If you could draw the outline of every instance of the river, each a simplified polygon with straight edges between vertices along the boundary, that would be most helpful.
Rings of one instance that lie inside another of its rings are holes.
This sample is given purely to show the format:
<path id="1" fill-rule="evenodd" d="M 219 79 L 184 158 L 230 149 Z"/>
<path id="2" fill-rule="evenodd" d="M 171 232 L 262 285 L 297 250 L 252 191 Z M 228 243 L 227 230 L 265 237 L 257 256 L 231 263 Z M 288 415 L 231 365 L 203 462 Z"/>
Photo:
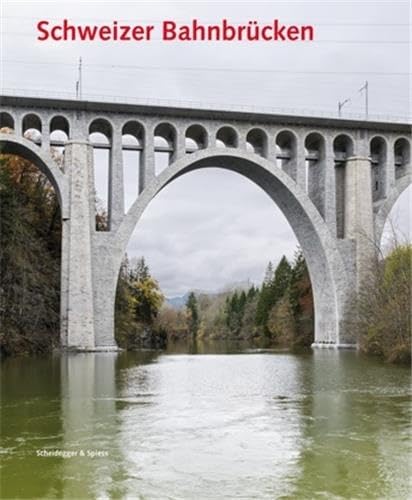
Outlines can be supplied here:
<path id="1" fill-rule="evenodd" d="M 53 355 L 45 358 L 7 359 L 2 362 L 2 390 L 1 431 L 2 443 L 1 498 L 128 498 L 151 499 L 308 499 L 369 498 L 410 499 L 411 441 L 410 370 L 404 367 L 390 366 L 349 351 L 317 350 L 312 353 L 295 355 L 284 352 L 255 350 L 239 345 L 215 343 L 191 347 L 173 346 L 164 352 L 148 351 L 114 354 Z"/>

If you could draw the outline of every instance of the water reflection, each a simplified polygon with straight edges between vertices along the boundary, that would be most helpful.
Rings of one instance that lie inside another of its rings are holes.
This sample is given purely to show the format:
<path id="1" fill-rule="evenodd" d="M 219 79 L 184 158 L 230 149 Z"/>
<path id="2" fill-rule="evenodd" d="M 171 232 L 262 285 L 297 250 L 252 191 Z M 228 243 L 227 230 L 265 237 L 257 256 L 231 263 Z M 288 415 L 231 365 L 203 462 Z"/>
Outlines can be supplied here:
<path id="1" fill-rule="evenodd" d="M 118 427 L 118 420 L 116 406 L 117 395 L 116 386 L 116 353 L 90 353 L 64 356 L 61 359 L 63 446 L 65 450 L 72 450 L 78 453 L 77 457 L 63 460 L 61 474 L 63 485 L 64 496 L 68 498 L 105 497 L 111 492 L 122 493 L 119 479 L 123 477 L 122 452 L 117 443 Z"/>
<path id="2" fill-rule="evenodd" d="M 53 357 L 46 359 L 9 359 L 2 363 L 1 390 L 1 413 L 0 424 L 1 446 L 1 498 L 26 498 L 31 496 L 41 498 L 56 497 L 62 494 L 60 467 L 61 459 L 53 459 L 47 462 L 48 472 L 44 474 L 46 464 L 36 456 L 36 449 L 46 446 L 61 448 L 62 442 L 60 359 Z M 34 479 L 44 477 L 44 481 Z M 30 495 L 27 493 L 30 486 Z"/>
<path id="3" fill-rule="evenodd" d="M 44 359 L 5 360 L 2 365 L 2 459 L 1 494 L 2 498 L 208 498 L 408 498 L 410 398 L 409 400 L 409 370 L 384 365 L 349 352 L 316 351 L 312 354 L 301 355 L 264 351 L 238 344 L 199 342 L 193 346 L 173 345 L 167 353 L 151 351 L 54 356 Z M 42 458 L 36 456 L 37 449 L 81 451 L 87 456 Z M 104 456 L 88 458 L 87 451 L 102 451 Z"/>
<path id="4" fill-rule="evenodd" d="M 196 356 L 179 354 L 160 357 L 157 364 L 138 365 L 128 370 L 121 397 L 130 403 L 122 410 L 121 446 L 130 465 L 128 486 L 130 491 L 138 491 L 145 498 L 160 498 L 168 491 L 172 498 L 201 498 L 206 493 L 211 498 L 220 498 L 222 494 L 235 498 L 242 496 L 263 498 L 267 493 L 272 499 L 275 492 L 287 491 L 286 480 L 292 469 L 296 451 L 296 440 L 299 433 L 298 415 L 293 407 L 278 404 L 296 385 L 296 362 L 292 356 L 280 360 L 274 366 L 270 356 L 254 355 L 235 356 L 229 355 L 212 355 Z M 276 372 L 283 373 L 287 376 L 281 388 L 275 381 Z"/>
<path id="5" fill-rule="evenodd" d="M 410 417 L 408 371 L 402 368 L 383 366 L 381 362 L 365 359 L 353 352 L 320 350 L 313 352 L 313 362 L 301 364 L 301 384 L 303 395 L 300 408 L 303 437 L 298 463 L 300 472 L 294 479 L 295 487 L 291 498 L 395 498 L 409 498 L 408 479 L 410 460 L 405 444 Z"/>

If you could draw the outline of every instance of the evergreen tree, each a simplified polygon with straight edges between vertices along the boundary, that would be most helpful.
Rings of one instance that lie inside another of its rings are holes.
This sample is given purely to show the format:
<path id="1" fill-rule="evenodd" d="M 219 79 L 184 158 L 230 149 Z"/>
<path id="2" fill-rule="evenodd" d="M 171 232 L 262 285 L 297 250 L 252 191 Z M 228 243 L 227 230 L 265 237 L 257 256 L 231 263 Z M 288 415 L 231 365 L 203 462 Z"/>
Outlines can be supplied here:
<path id="1" fill-rule="evenodd" d="M 144 280 L 150 277 L 150 273 L 148 265 L 147 265 L 144 257 L 143 256 L 138 259 L 134 268 L 132 272 L 131 273 L 134 280 L 140 281 Z"/>
<path id="2" fill-rule="evenodd" d="M 247 293 L 247 302 L 251 301 L 258 293 L 258 290 L 253 284 L 252 287 L 250 287 Z"/>
<path id="3" fill-rule="evenodd" d="M 270 284 L 271 296 L 271 307 L 284 295 L 288 288 L 291 278 L 292 273 L 292 269 L 286 257 L 284 255 L 278 265 L 275 271 L 274 276 Z"/>
<path id="4" fill-rule="evenodd" d="M 239 297 L 238 306 L 238 311 L 241 319 L 243 316 L 244 311 L 247 300 L 246 292 L 243 289 Z"/>
<path id="5" fill-rule="evenodd" d="M 265 273 L 263 283 L 267 285 L 271 283 L 273 279 L 274 275 L 273 265 L 271 261 L 269 261 Z"/>
<path id="6" fill-rule="evenodd" d="M 307 267 L 302 251 L 299 250 L 295 255 L 295 259 L 293 267 L 291 271 L 289 298 L 294 315 L 298 315 L 300 311 L 299 306 L 300 290 L 299 285 L 304 278 L 306 274 L 308 275 Z"/>
<path id="7" fill-rule="evenodd" d="M 270 284 L 263 283 L 261 287 L 257 304 L 256 313 L 256 325 L 264 328 L 266 324 L 270 307 L 271 301 L 271 293 Z"/>
<path id="8" fill-rule="evenodd" d="M 241 294 L 240 296 L 236 290 L 232 296 L 230 307 L 230 323 L 229 325 L 230 331 L 233 335 L 237 335 L 239 331 L 241 326 L 242 304 L 242 299 Z"/>
<path id="9" fill-rule="evenodd" d="M 195 338 L 197 334 L 199 327 L 199 310 L 197 298 L 193 291 L 189 293 L 188 298 L 186 303 L 186 307 L 189 313 L 189 331 L 193 338 Z"/>
<path id="10" fill-rule="evenodd" d="M 226 326 L 230 329 L 231 319 L 231 299 L 229 295 L 228 295 L 225 300 L 224 313 L 225 318 L 225 322 Z"/>
<path id="11" fill-rule="evenodd" d="M 270 309 L 280 300 L 287 290 L 289 285 L 291 274 L 291 267 L 285 256 L 283 256 L 273 274 L 273 265 L 269 262 L 265 275 L 265 277 L 259 296 L 256 313 L 256 324 L 263 329 L 264 335 L 269 335 L 267 325 Z M 270 280 L 268 279 L 272 276 Z"/>
<path id="12" fill-rule="evenodd" d="M 310 280 L 309 275 L 303 255 L 300 250 L 295 256 L 293 267 L 284 262 L 279 264 L 275 277 L 273 285 L 274 289 L 274 297 L 278 297 L 269 313 L 269 317 L 267 326 L 272 339 L 281 344 L 286 345 L 291 348 L 297 348 L 308 347 L 313 341 L 313 322 L 314 318 L 313 307 L 313 300 Z"/>

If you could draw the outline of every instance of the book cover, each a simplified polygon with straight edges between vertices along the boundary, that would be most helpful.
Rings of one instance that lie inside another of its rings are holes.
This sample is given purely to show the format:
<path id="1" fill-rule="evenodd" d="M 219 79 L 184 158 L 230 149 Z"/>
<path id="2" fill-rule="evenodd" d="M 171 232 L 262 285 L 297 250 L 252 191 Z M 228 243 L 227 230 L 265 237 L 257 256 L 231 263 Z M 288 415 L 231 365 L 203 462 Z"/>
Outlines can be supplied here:
<path id="1" fill-rule="evenodd" d="M 410 3 L 406 1 L 274 1 L 4 0 L 0 7 L 0 222 L 1 498 L 140 499 L 406 499 L 410 497 L 411 238 Z"/>

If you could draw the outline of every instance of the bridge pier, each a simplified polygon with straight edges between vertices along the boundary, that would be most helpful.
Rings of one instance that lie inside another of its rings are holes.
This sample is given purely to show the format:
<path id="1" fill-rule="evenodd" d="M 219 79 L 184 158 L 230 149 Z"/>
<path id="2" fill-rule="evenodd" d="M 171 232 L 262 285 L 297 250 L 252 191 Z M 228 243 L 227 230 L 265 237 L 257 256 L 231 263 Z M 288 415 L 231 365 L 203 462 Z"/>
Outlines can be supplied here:
<path id="1" fill-rule="evenodd" d="M 87 350 L 95 348 L 92 266 L 92 255 L 91 251 L 92 237 L 92 222 L 94 213 L 92 160 L 93 156 L 92 146 L 87 142 L 69 141 L 65 148 L 65 171 L 69 184 L 69 196 L 70 218 L 63 223 L 62 248 L 64 253 L 62 271 L 62 307 L 66 309 L 66 317 L 62 323 L 61 338 L 64 346 L 78 350 Z"/>
<path id="2" fill-rule="evenodd" d="M 368 279 L 376 254 L 373 215 L 371 168 L 371 160 L 367 157 L 353 157 L 346 160 L 345 171 L 345 194 L 344 227 L 344 238 L 355 241 L 355 255 L 356 291 L 358 292 L 364 280 Z"/>
<path id="3" fill-rule="evenodd" d="M 368 156 L 353 156 L 346 160 L 344 168 L 344 232 L 343 239 L 339 240 L 339 252 L 346 267 L 344 276 L 335 276 L 341 317 L 337 318 L 339 335 L 337 342 L 315 339 L 312 348 L 357 348 L 357 342 L 355 328 L 359 293 L 363 282 L 371 278 L 370 272 L 376 257 L 372 198 L 371 161 Z"/>
<path id="4" fill-rule="evenodd" d="M 68 217 L 63 218 L 62 227 L 62 259 L 61 282 L 61 343 L 63 348 L 79 351 L 114 350 L 118 348 L 113 345 L 115 339 L 110 343 L 100 346 L 97 341 L 96 328 L 98 326 L 96 310 L 97 290 L 105 284 L 95 278 L 93 267 L 97 264 L 94 253 L 95 225 L 95 210 L 93 164 L 93 149 L 89 142 L 79 141 L 71 141 L 66 144 L 64 166 L 69 186 L 69 200 L 70 212 Z M 105 317 L 109 313 L 105 311 Z"/>

